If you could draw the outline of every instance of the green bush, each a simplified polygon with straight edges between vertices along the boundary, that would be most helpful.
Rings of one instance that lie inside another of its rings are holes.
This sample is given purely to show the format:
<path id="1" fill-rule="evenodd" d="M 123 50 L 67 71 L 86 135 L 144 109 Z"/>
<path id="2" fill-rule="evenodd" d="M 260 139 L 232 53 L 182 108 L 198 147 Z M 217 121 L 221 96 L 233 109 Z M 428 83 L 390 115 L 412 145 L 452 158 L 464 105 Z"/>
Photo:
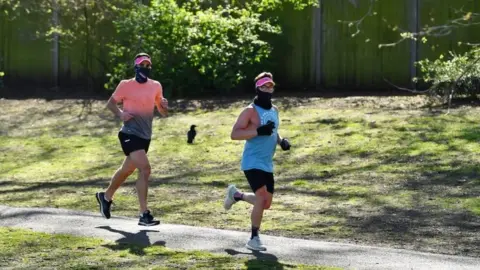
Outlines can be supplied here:
<path id="1" fill-rule="evenodd" d="M 447 59 L 441 54 L 438 59 L 431 61 L 427 59 L 417 62 L 423 75 L 422 75 L 421 79 L 427 83 L 431 84 L 430 93 L 435 96 L 439 96 L 448 99 L 450 94 L 453 89 L 453 97 L 476 97 L 476 95 L 480 94 L 480 61 L 477 60 L 480 58 L 480 48 L 473 48 L 473 49 L 463 54 L 459 55 L 449 51 L 449 58 Z"/>
<path id="2" fill-rule="evenodd" d="M 152 77 L 161 81 L 165 89 L 166 95 L 189 96 L 207 94 L 225 93 L 239 86 L 240 82 L 251 84 L 252 76 L 275 64 L 267 60 L 273 47 L 265 40 L 272 40 L 270 35 L 279 36 L 278 12 L 287 6 L 299 10 L 318 4 L 318 0 L 247 0 L 243 1 L 223 0 L 146 0 L 139 1 L 119 0 L 56 0 L 0 0 L 0 12 L 8 20 L 20 20 L 35 24 L 36 30 L 34 38 L 48 42 L 59 37 L 60 53 L 80 67 L 77 76 L 85 79 L 83 83 L 91 89 L 105 88 L 112 91 L 121 79 L 133 76 L 133 58 L 136 53 L 143 51 L 152 55 L 154 63 Z M 58 11 L 58 23 L 53 25 L 52 12 Z M 81 83 L 75 76 L 74 83 Z"/>
<path id="3" fill-rule="evenodd" d="M 152 1 L 150 6 L 141 6 L 137 8 L 125 11 L 123 15 L 114 22 L 117 33 L 117 40 L 110 45 L 113 70 L 105 87 L 112 90 L 121 79 L 133 75 L 133 56 L 139 52 L 145 52 L 151 55 L 153 63 L 152 78 L 157 79 L 162 83 L 166 96 L 178 96 L 223 93 L 230 91 L 244 79 L 249 78 L 261 71 L 258 65 L 269 56 L 272 48 L 268 43 L 261 39 L 261 33 L 269 33 L 276 34 L 280 32 L 279 28 L 273 25 L 267 20 L 262 20 L 260 14 L 248 9 L 235 7 L 223 6 L 201 10 L 190 5 L 180 6 L 173 0 Z"/>

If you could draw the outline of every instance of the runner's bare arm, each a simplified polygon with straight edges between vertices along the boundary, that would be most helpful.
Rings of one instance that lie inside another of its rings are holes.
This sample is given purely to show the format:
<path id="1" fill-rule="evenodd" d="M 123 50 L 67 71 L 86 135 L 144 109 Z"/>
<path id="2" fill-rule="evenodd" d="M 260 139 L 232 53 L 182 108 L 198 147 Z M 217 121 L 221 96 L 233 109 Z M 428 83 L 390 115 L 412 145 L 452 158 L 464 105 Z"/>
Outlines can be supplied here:
<path id="1" fill-rule="evenodd" d="M 107 103 L 107 107 L 115 116 L 120 117 L 122 112 L 118 107 L 117 105 L 117 101 L 112 97 L 111 96 Z"/>
<path id="2" fill-rule="evenodd" d="M 253 110 L 253 108 L 245 108 L 241 113 L 238 118 L 232 129 L 231 135 L 231 139 L 234 140 L 247 140 L 254 137 L 258 135 L 257 132 L 256 127 L 251 126 L 251 117 Z"/>
<path id="3" fill-rule="evenodd" d="M 277 133 L 277 144 L 280 144 L 282 140 L 282 138 L 278 132 Z"/>
<path id="4" fill-rule="evenodd" d="M 119 103 L 112 97 L 110 97 L 107 104 L 107 108 L 115 114 L 115 116 L 119 117 L 122 121 L 127 121 L 134 117 L 130 113 L 120 110 L 117 105 Z"/>
<path id="5" fill-rule="evenodd" d="M 281 137 L 278 131 L 277 132 L 277 144 L 280 144 L 283 138 Z M 274 109 L 278 112 L 276 113 L 279 114 L 279 111 L 277 106 L 275 105 L 273 105 Z"/>
<path id="6" fill-rule="evenodd" d="M 158 111 L 163 117 L 167 117 L 168 115 L 168 100 L 164 98 L 163 97 L 163 90 L 161 86 L 155 98 L 155 104 Z"/>

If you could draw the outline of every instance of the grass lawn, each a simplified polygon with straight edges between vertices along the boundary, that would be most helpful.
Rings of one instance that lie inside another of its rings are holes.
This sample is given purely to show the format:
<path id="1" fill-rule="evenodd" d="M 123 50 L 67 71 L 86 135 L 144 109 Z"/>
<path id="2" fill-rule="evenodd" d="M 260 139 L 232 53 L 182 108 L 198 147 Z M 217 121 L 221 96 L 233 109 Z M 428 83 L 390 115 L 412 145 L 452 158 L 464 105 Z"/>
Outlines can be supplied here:
<path id="1" fill-rule="evenodd" d="M 57 234 L 36 233 L 32 231 L 6 228 L 0 228 L 0 267 L 11 269 L 110 269 L 304 269 L 333 270 L 341 268 L 301 265 L 269 260 L 242 258 L 197 251 L 180 251 L 169 249 L 159 245 L 145 247 L 108 241 L 104 241 L 99 239 Z"/>
<path id="2" fill-rule="evenodd" d="M 272 208 L 265 215 L 261 233 L 274 235 L 405 248 L 440 253 L 480 256 L 480 146 L 479 107 L 457 107 L 446 116 L 444 112 L 420 108 L 425 101 L 419 97 L 351 97 L 334 99 L 308 98 L 285 98 L 277 100 L 281 118 L 280 133 L 291 140 L 292 151 L 284 152 L 278 147 L 276 157 L 276 191 Z M 42 206 L 97 211 L 94 193 L 106 187 L 112 174 L 121 163 L 123 156 L 116 136 L 120 125 L 104 107 L 106 101 L 58 100 L 0 100 L 0 203 L 13 206 Z M 229 140 L 231 128 L 240 110 L 249 100 L 212 101 L 171 102 L 173 110 L 170 117 L 154 119 L 154 135 L 149 154 L 152 167 L 152 175 L 149 199 L 151 208 L 164 222 L 240 230 L 248 230 L 250 205 L 239 203 L 234 206 L 233 211 L 225 212 L 222 206 L 225 188 L 232 182 L 245 191 L 249 186 L 239 168 L 243 142 Z M 136 175 L 132 175 L 114 197 L 113 215 L 134 216 L 138 210 L 135 188 Z M 197 124 L 198 136 L 194 145 L 186 144 L 186 134 L 191 124 Z"/>

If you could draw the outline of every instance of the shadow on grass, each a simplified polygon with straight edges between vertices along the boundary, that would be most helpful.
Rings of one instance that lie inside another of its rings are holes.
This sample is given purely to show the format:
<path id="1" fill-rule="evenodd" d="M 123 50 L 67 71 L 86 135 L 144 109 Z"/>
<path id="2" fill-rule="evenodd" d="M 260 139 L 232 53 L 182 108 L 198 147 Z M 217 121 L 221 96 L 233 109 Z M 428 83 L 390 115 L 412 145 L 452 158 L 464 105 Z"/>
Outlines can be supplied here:
<path id="1" fill-rule="evenodd" d="M 62 180 L 54 182 L 39 182 L 33 183 L 4 179 L 0 179 L 0 186 L 22 186 L 16 188 L 0 190 L 0 194 L 31 192 L 41 191 L 41 190 L 70 189 L 75 190 L 75 188 L 86 187 L 103 189 L 107 187 L 110 181 L 110 178 L 94 178 L 96 179 L 82 180 Z M 207 170 L 199 169 L 169 176 L 156 178 L 152 177 L 149 183 L 149 187 L 158 187 L 164 185 L 168 185 L 184 187 L 227 187 L 228 183 L 224 181 L 215 181 L 207 182 L 197 181 L 196 178 L 202 175 L 208 175 L 222 173 L 228 173 L 234 169 L 218 166 Z M 133 173 L 121 187 L 134 187 L 136 183 L 136 173 Z M 94 171 L 99 168 L 103 168 L 110 165 L 106 164 L 90 169 Z M 19 196 L 18 200 L 23 200 Z"/>
<path id="2" fill-rule="evenodd" d="M 462 130 L 461 132 L 457 137 L 457 138 L 466 140 L 467 141 L 471 142 L 480 143 L 480 127 L 478 127 L 478 123 L 472 123 L 472 125 L 467 128 Z"/>
<path id="3" fill-rule="evenodd" d="M 277 269 L 281 270 L 285 267 L 296 267 L 293 265 L 285 264 L 278 261 L 278 258 L 274 255 L 269 253 L 257 251 L 247 252 L 243 252 L 232 249 L 225 249 L 226 253 L 232 256 L 240 255 L 243 256 L 248 255 L 256 257 L 247 261 L 244 265 L 249 269 Z"/>
<path id="4" fill-rule="evenodd" d="M 321 125 L 319 124 L 328 125 L 333 125 L 341 123 L 343 124 L 348 122 L 344 119 L 340 118 L 321 118 L 323 119 L 319 119 L 312 121 L 307 121 L 303 123 L 306 124 L 316 124 Z"/>
<path id="5" fill-rule="evenodd" d="M 418 177 L 407 179 L 404 184 L 404 189 L 416 191 L 421 191 L 431 196 L 450 197 L 454 196 L 457 197 L 470 197 L 474 198 L 480 196 L 480 186 L 478 180 L 480 176 L 480 164 L 476 163 L 471 163 L 452 169 L 439 169 L 434 165 L 424 167 L 425 171 Z"/>
<path id="6" fill-rule="evenodd" d="M 13 184 L 13 181 L 9 181 L 3 180 L 1 181 L 0 182 L 0 186 L 8 186 Z"/>
<path id="7" fill-rule="evenodd" d="M 343 192 L 339 186 L 336 190 L 313 190 L 309 188 L 294 187 L 288 186 L 282 186 L 277 188 L 276 186 L 275 191 L 288 193 L 299 194 L 317 197 L 321 197 L 335 199 L 347 200 L 353 198 L 366 198 L 372 195 L 370 194 L 354 192 Z"/>
<path id="8" fill-rule="evenodd" d="M 347 216 L 346 226 L 353 229 L 353 233 L 356 239 L 360 239 L 375 243 L 393 243 L 395 246 L 410 249 L 418 249 L 420 246 L 422 250 L 448 254 L 474 256 L 480 256 L 480 239 L 478 232 L 480 229 L 480 217 L 467 211 L 455 211 L 441 210 L 434 206 L 432 207 L 423 206 L 411 209 L 388 207 L 382 207 L 377 213 L 363 216 Z"/>
<path id="9" fill-rule="evenodd" d="M 410 154 L 415 148 L 415 143 L 423 141 L 421 137 L 405 135 L 405 147 L 395 147 L 383 152 L 374 151 L 367 156 L 351 151 L 350 155 L 362 158 L 371 158 L 372 162 L 367 165 L 338 166 L 327 174 L 322 172 L 312 173 L 305 176 L 299 175 L 276 179 L 282 184 L 275 190 L 289 194 L 300 194 L 329 199 L 332 206 L 360 200 L 362 204 L 349 208 L 326 206 L 307 210 L 310 215 L 331 216 L 341 220 L 332 224 L 345 228 L 346 232 L 337 234 L 366 243 L 378 244 L 383 243 L 392 244 L 396 247 L 451 254 L 473 256 L 480 256 L 480 215 L 472 209 L 480 209 L 480 163 L 474 159 L 467 158 L 474 153 L 466 153 L 466 157 L 461 154 L 466 151 L 460 148 L 454 149 L 459 155 L 451 155 L 453 150 L 447 147 L 439 152 L 431 153 Z M 323 182 L 329 182 L 331 177 L 337 180 L 356 176 L 361 177 L 353 180 L 364 187 L 371 187 L 368 192 L 355 192 L 355 188 L 344 190 L 341 182 L 334 182 L 334 189 L 322 190 L 316 190 L 310 185 L 317 185 L 321 189 Z M 382 182 L 381 172 L 397 174 L 404 179 L 387 179 L 386 186 L 378 190 L 374 188 L 376 179 L 369 179 L 364 174 L 369 171 L 376 172 Z M 455 138 L 475 142 L 479 136 L 478 128 L 472 126 L 471 130 L 467 129 L 455 134 Z M 321 155 L 312 154 L 301 163 L 310 163 L 323 162 L 327 165 L 335 161 L 335 155 L 327 155 L 322 159 Z M 332 225 L 328 220 L 310 224 L 312 232 L 321 227 L 327 228 Z M 442 145 L 450 143 L 439 137 L 428 141 Z M 289 184 L 299 178 L 307 183 L 305 187 Z M 446 132 L 447 127 L 436 126 L 431 132 Z M 464 205 L 466 198 L 470 206 Z M 406 205 L 396 207 L 392 205 Z"/>
<path id="10" fill-rule="evenodd" d="M 142 230 L 137 233 L 133 233 L 112 228 L 111 226 L 99 226 L 98 228 L 123 235 L 123 238 L 116 240 L 116 244 L 114 245 L 109 244 L 103 245 L 105 247 L 115 251 L 124 250 L 128 250 L 132 254 L 138 255 L 140 256 L 145 255 L 144 249 L 150 246 L 157 245 L 165 247 L 166 242 L 162 240 L 151 243 L 148 233 L 154 233 L 160 231 L 152 230 Z"/>
<path id="11" fill-rule="evenodd" d="M 3 219 L 11 219 L 18 218 L 27 219 L 31 217 L 45 215 L 59 215 L 59 214 L 48 209 L 36 208 L 29 208 L 27 209 L 29 210 L 10 213 L 8 212 L 4 213 L 0 212 L 0 218 Z M 90 217 L 94 216 L 94 215 L 87 213 L 82 213 L 76 212 L 75 215 L 80 216 Z"/>

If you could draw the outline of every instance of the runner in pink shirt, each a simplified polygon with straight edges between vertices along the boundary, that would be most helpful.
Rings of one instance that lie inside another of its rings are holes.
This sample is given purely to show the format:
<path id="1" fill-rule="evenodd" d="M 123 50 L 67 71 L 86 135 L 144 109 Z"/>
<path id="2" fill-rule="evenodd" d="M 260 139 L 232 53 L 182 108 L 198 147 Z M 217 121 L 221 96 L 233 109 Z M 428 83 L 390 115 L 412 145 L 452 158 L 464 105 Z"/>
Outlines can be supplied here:
<path id="1" fill-rule="evenodd" d="M 107 103 L 107 107 L 124 122 L 118 134 L 118 136 L 123 151 L 126 156 L 121 167 L 114 174 L 106 191 L 96 193 L 96 198 L 100 207 L 100 212 L 105 218 L 110 219 L 110 209 L 113 197 L 115 192 L 136 169 L 138 169 L 138 179 L 136 183 L 136 188 L 139 200 L 140 212 L 139 225 L 148 226 L 158 225 L 160 222 L 153 217 L 147 206 L 147 201 L 148 185 L 151 168 L 147 155 L 152 135 L 152 125 L 155 106 L 162 116 L 167 116 L 168 102 L 163 96 L 163 89 L 159 82 L 149 78 L 152 64 L 151 58 L 148 54 L 140 53 L 134 58 L 135 78 L 121 81 Z M 117 107 L 121 102 L 123 109 Z"/>

